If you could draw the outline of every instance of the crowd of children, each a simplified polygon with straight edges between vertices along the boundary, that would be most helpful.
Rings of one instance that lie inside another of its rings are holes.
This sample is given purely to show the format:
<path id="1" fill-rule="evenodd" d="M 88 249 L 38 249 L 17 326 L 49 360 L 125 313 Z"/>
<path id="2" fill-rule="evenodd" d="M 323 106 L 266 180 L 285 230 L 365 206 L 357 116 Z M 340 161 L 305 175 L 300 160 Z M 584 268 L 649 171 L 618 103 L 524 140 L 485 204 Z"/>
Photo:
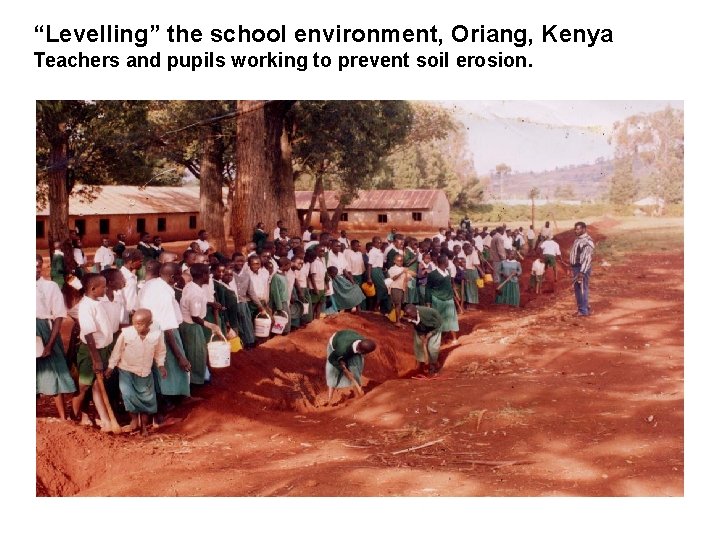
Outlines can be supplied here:
<path id="1" fill-rule="evenodd" d="M 165 251 L 159 237 L 142 234 L 136 248 L 127 248 L 125 235 L 120 234 L 113 249 L 106 238 L 89 264 L 76 231 L 64 245 L 56 245 L 51 260 L 51 280 L 41 279 L 42 257 L 37 258 L 37 394 L 53 395 L 61 419 L 68 416 L 62 395 L 72 394 L 71 418 L 90 425 L 90 400 L 94 405 L 96 423 L 104 431 L 112 430 L 117 413 L 128 413 L 132 419 L 126 430 L 146 430 L 150 416 L 161 423 L 164 411 L 191 395 L 192 387 L 210 382 L 207 345 L 211 336 L 239 337 L 245 350 L 252 349 L 261 338 L 256 337 L 256 318 L 272 318 L 275 334 L 286 334 L 315 320 L 340 312 L 380 312 L 401 329 L 405 320 L 414 327 L 414 348 L 420 372 L 435 373 L 442 332 L 449 333 L 452 344 L 457 341 L 458 313 L 478 306 L 484 289 L 496 303 L 520 306 L 520 258 L 537 250 L 543 254 L 532 264 L 531 289 L 539 293 L 546 264 L 554 269 L 559 248 L 551 238 L 549 223 L 536 238 L 534 229 L 473 229 L 465 218 L 460 229 L 441 228 L 435 236 L 422 239 L 392 231 L 384 238 L 375 235 L 362 249 L 359 239 L 349 239 L 343 230 L 338 237 L 309 228 L 300 236 L 289 237 L 281 221 L 271 234 L 258 223 L 252 240 L 230 255 L 214 251 L 204 230 L 182 255 Z M 75 323 L 67 351 L 63 350 L 59 336 L 61 321 L 69 315 Z"/>

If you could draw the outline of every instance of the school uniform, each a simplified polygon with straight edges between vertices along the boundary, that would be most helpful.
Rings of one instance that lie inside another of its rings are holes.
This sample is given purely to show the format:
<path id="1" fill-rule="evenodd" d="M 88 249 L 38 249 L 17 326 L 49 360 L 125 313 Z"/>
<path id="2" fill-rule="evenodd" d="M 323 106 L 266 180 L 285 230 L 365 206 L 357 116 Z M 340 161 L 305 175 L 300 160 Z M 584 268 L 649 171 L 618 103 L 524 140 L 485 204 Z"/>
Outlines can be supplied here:
<path id="1" fill-rule="evenodd" d="M 150 330 L 145 337 L 140 336 L 135 328 L 131 326 L 123 329 L 109 359 L 108 365 L 110 369 L 118 368 L 120 390 L 126 411 L 132 414 L 155 414 L 157 410 L 157 399 L 152 371 L 153 361 L 160 367 L 164 366 L 166 354 L 166 348 L 162 332 L 158 330 Z"/>
<path id="2" fill-rule="evenodd" d="M 244 270 L 248 267 L 246 265 L 240 273 L 233 272 L 234 280 L 237 292 L 238 308 L 238 318 L 240 334 L 243 344 L 247 347 L 252 347 L 255 341 L 253 319 L 249 304 L 251 301 L 256 310 L 261 301 L 253 288 L 250 276 L 251 272 Z"/>
<path id="3" fill-rule="evenodd" d="M 441 340 L 443 320 L 439 312 L 435 309 L 423 306 L 417 307 L 417 316 L 415 320 L 410 320 L 414 329 L 414 352 L 417 362 L 422 363 L 426 363 L 421 336 L 428 335 L 427 345 L 429 361 L 432 364 L 436 364 L 439 355 Z"/>
<path id="4" fill-rule="evenodd" d="M 520 305 L 520 296 L 518 276 L 521 274 L 521 266 L 519 262 L 514 260 L 506 260 L 501 262 L 500 273 L 500 277 L 503 282 L 509 278 L 501 290 L 500 294 L 495 297 L 495 304 L 505 304 L 517 307 Z M 516 276 L 509 277 L 514 271 Z"/>
<path id="5" fill-rule="evenodd" d="M 346 377 L 341 369 L 341 360 L 345 363 L 348 369 L 353 375 L 359 384 L 361 384 L 361 378 L 364 367 L 364 359 L 363 355 L 358 353 L 357 349 L 359 342 L 366 338 L 352 330 L 341 330 L 332 335 L 328 343 L 326 350 L 326 364 L 325 369 L 327 386 L 333 388 L 343 388 L 352 386 L 352 381 Z"/>
<path id="6" fill-rule="evenodd" d="M 51 266 L 50 270 L 51 276 L 52 281 L 56 283 L 61 289 L 65 282 L 65 268 L 64 253 L 60 250 L 55 250 L 51 258 Z"/>
<path id="7" fill-rule="evenodd" d="M 52 395 L 75 392 L 76 387 L 68 369 L 62 343 L 62 337 L 58 334 L 49 356 L 36 358 L 36 394 Z M 67 316 L 66 306 L 60 289 L 55 282 L 41 278 L 36 280 L 36 336 L 40 336 L 45 346 L 49 341 L 53 321 L 57 318 L 63 318 Z"/>
<path id="8" fill-rule="evenodd" d="M 115 255 L 115 265 L 118 269 L 122 268 L 124 262 L 123 257 L 126 246 L 125 242 L 121 241 L 117 241 L 119 242 L 114 246 L 113 251 Z"/>
<path id="9" fill-rule="evenodd" d="M 153 329 L 158 329 L 163 332 L 166 352 L 164 362 L 167 372 L 167 378 L 159 377 L 158 381 L 161 393 L 165 395 L 173 395 L 190 396 L 190 374 L 179 367 L 178 360 L 169 343 L 170 338 L 174 341 L 180 351 L 185 355 L 185 351 L 179 329 L 180 325 L 183 321 L 181 309 L 176 297 L 175 289 L 162 279 L 158 278 L 148 281 L 140 294 L 139 307 L 150 310 L 153 318 Z M 166 332 L 170 330 L 170 337 Z"/>
<path id="10" fill-rule="evenodd" d="M 127 312 L 122 321 L 121 322 L 125 325 L 129 324 L 129 313 L 134 312 L 137 307 L 138 285 L 138 279 L 136 275 L 125 266 L 121 266 L 120 271 L 124 276 L 126 283 L 125 287 L 121 291 L 124 297 Z"/>
<path id="11" fill-rule="evenodd" d="M 480 259 L 477 251 L 473 251 L 470 255 L 466 255 L 465 283 L 464 292 L 464 301 L 473 304 L 479 303 L 479 291 L 476 280 L 479 278 L 479 273 L 476 267 L 480 265 Z"/>
<path id="12" fill-rule="evenodd" d="M 295 278 L 302 295 L 300 299 L 299 299 L 302 304 L 308 304 L 307 314 L 305 311 L 305 306 L 303 306 L 303 313 L 300 318 L 300 324 L 307 324 L 313 320 L 313 313 L 312 304 L 308 287 L 308 280 L 310 267 L 310 263 L 303 263 L 302 267 L 298 270 L 295 270 Z"/>
<path id="13" fill-rule="evenodd" d="M 195 384 L 204 384 L 208 357 L 206 338 L 201 325 L 194 322 L 192 317 L 205 319 L 207 314 L 207 295 L 203 288 L 194 282 L 188 282 L 183 289 L 180 304 L 182 322 L 179 327 L 186 355 L 191 365 L 191 376 L 190 383 Z"/>
<path id="14" fill-rule="evenodd" d="M 391 302 L 388 289 L 385 283 L 385 277 L 383 273 L 384 259 L 383 253 L 379 248 L 373 247 L 368 254 L 368 262 L 371 267 L 371 279 L 375 287 L 377 301 L 380 308 L 381 313 L 386 314 L 390 312 L 392 308 Z"/>
<path id="15" fill-rule="evenodd" d="M 309 287 L 311 301 L 313 305 L 325 302 L 325 285 L 326 267 L 324 262 L 319 258 L 317 258 L 309 265 L 308 280 L 311 281 L 315 288 Z"/>
<path id="16" fill-rule="evenodd" d="M 402 305 L 405 294 L 405 267 L 393 265 L 388 270 L 388 276 L 392 281 L 390 288 L 391 302 L 396 306 Z"/>
<path id="17" fill-rule="evenodd" d="M 102 370 L 107 369 L 107 362 L 110 355 L 114 337 L 112 325 L 107 313 L 100 300 L 93 299 L 86 295 L 81 300 L 78 305 L 78 320 L 80 328 L 80 343 L 77 355 L 77 359 L 79 378 L 79 384 L 88 386 L 92 385 L 95 379 L 94 367 L 87 341 L 86 336 L 92 334 L 98 353 L 102 362 Z"/>
<path id="18" fill-rule="evenodd" d="M 112 250 L 108 247 L 104 246 L 100 246 L 97 250 L 94 255 L 93 261 L 99 268 L 101 270 L 111 267 L 114 263 L 115 259 L 115 255 Z"/>
<path id="19" fill-rule="evenodd" d="M 454 296 L 452 284 L 452 278 L 449 271 L 437 268 L 428 275 L 428 279 L 426 292 L 429 302 L 440 314 L 443 320 L 442 331 L 458 331 L 459 329 L 457 314 L 454 301 Z"/>
<path id="20" fill-rule="evenodd" d="M 270 295 L 269 300 L 271 311 L 274 313 L 278 311 L 283 311 L 287 317 L 288 321 L 283 329 L 283 334 L 289 333 L 290 329 L 290 311 L 289 307 L 290 295 L 287 280 L 284 274 L 276 273 L 272 278 L 270 286 Z"/>

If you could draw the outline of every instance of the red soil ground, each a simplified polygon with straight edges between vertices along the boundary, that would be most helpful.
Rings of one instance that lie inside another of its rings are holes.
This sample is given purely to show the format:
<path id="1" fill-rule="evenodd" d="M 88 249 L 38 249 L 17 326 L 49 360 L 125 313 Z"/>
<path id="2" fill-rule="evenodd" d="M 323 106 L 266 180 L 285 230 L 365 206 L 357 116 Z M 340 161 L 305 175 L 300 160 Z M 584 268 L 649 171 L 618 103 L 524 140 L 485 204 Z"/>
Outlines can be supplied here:
<path id="1" fill-rule="evenodd" d="M 48 417 L 54 414 L 49 398 L 38 400 L 36 492 L 38 496 L 269 496 L 526 496 L 549 495 L 594 496 L 681 496 L 684 491 L 683 283 L 670 279 L 674 268 L 682 267 L 681 253 L 660 256 L 650 253 L 635 254 L 620 265 L 604 267 L 597 260 L 591 282 L 592 317 L 578 319 L 568 277 L 561 274 L 558 284 L 538 296 L 524 292 L 522 309 L 491 305 L 492 291 L 486 288 L 483 308 L 462 315 L 460 344 L 441 348 L 442 373 L 437 379 L 416 380 L 409 377 L 414 361 L 409 329 L 397 330 L 380 316 L 344 314 L 316 322 L 288 337 L 277 337 L 252 352 L 234 354 L 232 367 L 215 371 L 212 383 L 196 392 L 197 399 L 170 412 L 176 423 L 156 429 L 146 439 L 136 435 L 110 435 Z M 345 395 L 327 407 L 324 377 L 325 348 L 331 333 L 350 326 L 379 341 L 379 349 L 366 359 L 367 394 L 360 399 Z M 591 232 L 597 241 L 613 222 L 595 224 Z M 566 233 L 557 236 L 565 252 L 573 238 Z"/>

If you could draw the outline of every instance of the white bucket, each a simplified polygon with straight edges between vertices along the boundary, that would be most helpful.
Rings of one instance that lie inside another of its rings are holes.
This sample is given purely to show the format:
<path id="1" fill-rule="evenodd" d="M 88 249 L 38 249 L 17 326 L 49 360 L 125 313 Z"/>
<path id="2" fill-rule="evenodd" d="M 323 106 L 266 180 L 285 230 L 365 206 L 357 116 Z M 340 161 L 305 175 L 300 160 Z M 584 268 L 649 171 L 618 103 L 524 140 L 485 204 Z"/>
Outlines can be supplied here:
<path id="1" fill-rule="evenodd" d="M 278 311 L 273 317 L 273 321 L 271 331 L 275 334 L 282 334 L 284 331 L 288 323 L 288 314 L 284 311 Z"/>
<path id="2" fill-rule="evenodd" d="M 272 323 L 271 319 L 268 315 L 258 314 L 254 321 L 254 336 L 263 338 L 269 336 Z"/>
<path id="3" fill-rule="evenodd" d="M 302 314 L 305 315 L 309 314 L 310 310 L 310 304 L 308 303 L 302 303 Z"/>
<path id="4" fill-rule="evenodd" d="M 386 287 L 389 291 L 391 288 L 393 283 L 393 279 L 389 278 L 386 278 L 384 281 Z"/>
<path id="5" fill-rule="evenodd" d="M 210 367 L 217 368 L 221 368 L 230 366 L 230 361 L 231 355 L 230 344 L 224 337 L 222 341 L 217 341 L 213 342 L 212 339 L 213 335 L 207 347 L 208 349 L 209 363 Z"/>
<path id="6" fill-rule="evenodd" d="M 67 279 L 67 283 L 73 288 L 78 291 L 82 289 L 82 283 L 80 279 L 73 275 L 69 275 Z"/>

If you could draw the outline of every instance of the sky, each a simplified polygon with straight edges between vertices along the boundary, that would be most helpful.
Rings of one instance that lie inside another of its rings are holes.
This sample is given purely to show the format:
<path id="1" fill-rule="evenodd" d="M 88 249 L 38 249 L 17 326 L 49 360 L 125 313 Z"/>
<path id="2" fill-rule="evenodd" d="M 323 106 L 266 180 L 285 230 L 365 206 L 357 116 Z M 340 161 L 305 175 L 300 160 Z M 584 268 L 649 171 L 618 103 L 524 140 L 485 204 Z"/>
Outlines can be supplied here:
<path id="1" fill-rule="evenodd" d="M 467 127 L 469 148 L 472 153 L 478 174 L 483 175 L 500 163 L 505 163 L 518 172 L 551 170 L 558 166 L 592 163 L 599 157 L 610 158 L 615 151 L 609 141 L 613 123 L 634 114 L 652 112 L 663 109 L 668 105 L 683 110 L 683 101 L 615 101 L 444 101 L 439 103 L 455 111 L 456 117 Z"/>

